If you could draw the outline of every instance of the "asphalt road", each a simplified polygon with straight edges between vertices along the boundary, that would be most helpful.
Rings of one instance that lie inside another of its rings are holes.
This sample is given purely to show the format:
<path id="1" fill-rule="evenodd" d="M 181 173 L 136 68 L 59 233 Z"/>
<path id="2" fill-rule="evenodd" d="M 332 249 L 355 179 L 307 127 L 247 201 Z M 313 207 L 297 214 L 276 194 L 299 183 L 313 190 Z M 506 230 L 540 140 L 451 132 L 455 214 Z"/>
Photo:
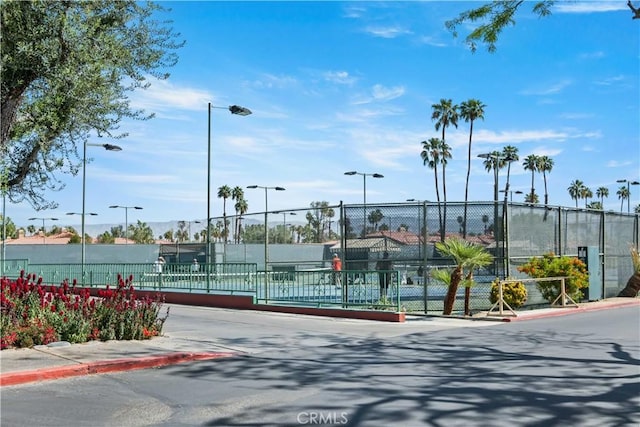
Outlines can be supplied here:
<path id="1" fill-rule="evenodd" d="M 240 356 L 123 373 L 96 375 L 2 388 L 0 421 L 2 426 L 298 426 L 302 425 L 385 426 L 621 426 L 640 426 L 640 310 L 636 307 L 580 313 L 567 316 L 508 323 L 429 318 L 413 319 L 401 324 L 189 307 L 173 311 L 164 331 L 173 338 L 201 336 L 212 344 L 241 352 Z"/>

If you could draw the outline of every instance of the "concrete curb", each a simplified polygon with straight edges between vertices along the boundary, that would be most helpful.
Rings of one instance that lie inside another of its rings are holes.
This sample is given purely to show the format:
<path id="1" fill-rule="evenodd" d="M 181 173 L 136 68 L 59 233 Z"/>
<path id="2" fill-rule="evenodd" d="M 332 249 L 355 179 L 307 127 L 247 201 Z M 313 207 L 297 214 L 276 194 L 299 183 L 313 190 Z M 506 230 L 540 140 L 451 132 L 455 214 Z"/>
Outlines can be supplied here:
<path id="1" fill-rule="evenodd" d="M 625 307 L 640 306 L 640 300 L 634 299 L 633 301 L 629 301 L 605 304 L 601 305 L 587 305 L 575 307 L 559 307 L 548 309 L 552 311 L 534 313 L 523 315 L 521 314 L 516 317 L 505 317 L 501 318 L 501 321 L 506 322 L 523 321 L 543 318 L 552 317 L 556 317 L 586 312 L 604 310 L 608 309 Z"/>
<path id="2" fill-rule="evenodd" d="M 0 387 L 8 386 L 40 381 L 54 380 L 76 376 L 117 372 L 151 368 L 194 361 L 198 361 L 229 357 L 236 355 L 236 353 L 189 353 L 179 352 L 155 356 L 135 358 L 127 358 L 76 364 L 76 365 L 54 367 L 41 369 L 0 374 Z"/>

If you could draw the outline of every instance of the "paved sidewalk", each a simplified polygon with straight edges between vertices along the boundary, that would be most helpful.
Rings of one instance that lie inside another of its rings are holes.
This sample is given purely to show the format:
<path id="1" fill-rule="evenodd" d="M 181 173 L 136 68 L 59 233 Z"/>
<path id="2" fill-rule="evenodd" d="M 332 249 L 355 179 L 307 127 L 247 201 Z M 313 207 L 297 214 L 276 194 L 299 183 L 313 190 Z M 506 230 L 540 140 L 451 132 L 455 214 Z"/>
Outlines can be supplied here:
<path id="1" fill-rule="evenodd" d="M 29 349 L 9 349 L 0 352 L 0 386 L 8 386 L 81 375 L 94 374 L 142 369 L 192 361 L 229 357 L 243 353 L 241 351 L 220 346 L 212 342 L 210 326 L 195 317 L 186 321 L 191 327 L 186 337 L 177 331 L 174 337 L 165 324 L 165 336 L 143 341 L 126 341 L 90 342 L 82 344 L 54 343 L 47 346 L 39 346 Z M 640 298 L 611 298 L 600 301 L 584 303 L 574 306 L 516 311 L 517 316 L 513 316 L 508 310 L 503 311 L 503 315 L 486 316 L 486 312 L 477 314 L 470 321 L 519 321 L 575 314 L 580 312 L 636 306 L 640 309 Z M 455 322 L 459 318 L 438 318 L 444 322 Z M 228 310 L 241 316 L 243 311 Z"/>

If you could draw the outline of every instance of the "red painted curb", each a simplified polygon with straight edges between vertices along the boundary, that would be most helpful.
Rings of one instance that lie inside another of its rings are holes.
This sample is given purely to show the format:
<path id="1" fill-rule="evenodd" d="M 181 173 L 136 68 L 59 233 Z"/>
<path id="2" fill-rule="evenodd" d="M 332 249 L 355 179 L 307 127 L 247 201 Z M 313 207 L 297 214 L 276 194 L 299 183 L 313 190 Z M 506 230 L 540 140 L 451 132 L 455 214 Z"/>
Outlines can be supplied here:
<path id="1" fill-rule="evenodd" d="M 99 361 L 67 366 L 54 367 L 28 371 L 24 371 L 0 374 L 0 387 L 22 384 L 32 382 L 52 380 L 76 376 L 94 374 L 99 374 L 144 369 L 188 362 L 214 359 L 234 356 L 236 353 L 172 353 L 159 356 L 153 356 L 137 358 L 127 358 L 103 361 Z"/>

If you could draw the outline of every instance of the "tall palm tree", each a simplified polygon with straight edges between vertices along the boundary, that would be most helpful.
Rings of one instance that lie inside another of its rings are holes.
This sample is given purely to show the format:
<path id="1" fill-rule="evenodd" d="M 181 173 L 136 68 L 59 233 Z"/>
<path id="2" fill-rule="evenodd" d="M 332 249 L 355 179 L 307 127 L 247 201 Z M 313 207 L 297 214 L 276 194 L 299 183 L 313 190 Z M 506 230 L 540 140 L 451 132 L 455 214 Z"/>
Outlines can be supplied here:
<path id="1" fill-rule="evenodd" d="M 609 196 L 609 191 L 607 187 L 599 187 L 596 191 L 596 195 L 600 200 L 600 208 L 602 211 L 604 204 L 604 198 Z"/>
<path id="2" fill-rule="evenodd" d="M 239 244 L 241 239 L 242 221 L 242 215 L 248 211 L 248 204 L 244 197 L 236 200 L 235 206 L 234 206 L 237 214 L 236 223 L 235 238 L 235 242 Z"/>
<path id="3" fill-rule="evenodd" d="M 244 199 L 244 192 L 243 188 L 239 186 L 235 186 L 231 191 L 231 196 L 232 200 L 237 201 Z M 234 223 L 234 242 L 236 242 L 237 238 L 239 215 L 238 205 L 237 202 L 234 206 L 236 213 L 236 217 Z"/>
<path id="4" fill-rule="evenodd" d="M 623 210 L 624 201 L 629 198 L 630 194 L 630 193 L 629 189 L 625 186 L 621 186 L 616 193 L 616 194 L 621 201 L 621 209 L 620 211 L 622 214 Z"/>
<path id="5" fill-rule="evenodd" d="M 223 220 L 224 228 L 222 237 L 225 242 L 228 237 L 228 231 L 226 217 L 226 200 L 231 197 L 232 191 L 230 187 L 226 185 L 224 185 L 218 188 L 217 198 L 223 198 Z"/>
<path id="6" fill-rule="evenodd" d="M 441 139 L 437 138 L 431 138 L 427 141 L 423 141 L 421 142 L 423 149 L 420 155 L 423 161 L 423 164 L 434 170 L 434 177 L 439 218 L 439 229 L 442 234 L 442 216 L 440 206 L 440 196 L 438 178 L 438 165 L 440 162 L 440 152 L 439 148 Z"/>
<path id="7" fill-rule="evenodd" d="M 515 161 L 519 161 L 518 148 L 510 145 L 503 147 L 501 156 L 507 161 L 507 174 L 505 188 L 505 201 L 510 190 L 510 170 L 511 162 Z"/>
<path id="8" fill-rule="evenodd" d="M 468 153 L 467 170 L 465 188 L 463 221 L 462 224 L 462 233 L 464 239 L 466 237 L 467 209 L 469 180 L 470 176 L 471 162 L 472 142 L 474 121 L 478 119 L 484 120 L 484 108 L 486 107 L 480 100 L 474 99 L 469 99 L 469 100 L 462 102 L 460 106 L 460 115 L 464 120 L 466 122 L 470 123 L 468 146 Z"/>
<path id="9" fill-rule="evenodd" d="M 582 191 L 583 187 L 585 187 L 583 182 L 581 180 L 575 179 L 577 180 L 572 181 L 570 185 L 567 189 L 572 199 L 575 199 L 576 203 L 576 209 L 578 206 L 578 199 L 582 197 Z"/>
<path id="10" fill-rule="evenodd" d="M 451 99 L 441 99 L 439 104 L 432 104 L 432 121 L 435 121 L 435 131 L 442 129 L 441 147 L 440 148 L 441 156 L 440 160 L 443 166 L 442 171 L 442 182 L 444 209 L 441 234 L 441 239 L 443 242 L 446 231 L 446 212 L 447 206 L 446 183 L 446 167 L 447 159 L 451 158 L 450 147 L 446 143 L 446 128 L 452 125 L 458 128 L 459 109 L 458 105 L 454 104 Z"/>
<path id="11" fill-rule="evenodd" d="M 580 198 L 583 198 L 585 201 L 585 208 L 587 208 L 588 203 L 588 199 L 592 198 L 593 197 L 593 193 L 591 189 L 585 186 L 583 186 L 580 191 Z"/>
<path id="12" fill-rule="evenodd" d="M 544 204 L 548 206 L 548 196 L 547 183 L 546 174 L 551 172 L 552 168 L 553 170 L 554 163 L 553 159 L 545 155 L 543 155 L 538 158 L 539 162 L 537 166 L 537 170 L 543 174 L 544 186 L 545 191 Z"/>
<path id="13" fill-rule="evenodd" d="M 441 239 L 443 239 L 446 234 L 447 210 L 446 182 L 446 175 L 445 173 L 448 160 L 452 158 L 451 152 L 451 148 L 443 139 L 440 146 L 440 160 L 442 167 L 442 177 L 443 199 L 444 204 L 443 207 L 443 213 L 442 228 Z"/>
<path id="14" fill-rule="evenodd" d="M 531 171 L 532 175 L 531 186 L 531 192 L 529 198 L 532 204 L 535 199 L 534 173 L 538 171 L 538 166 L 539 162 L 538 160 L 538 156 L 534 154 L 530 154 L 524 159 L 523 164 L 524 169 Z"/>

